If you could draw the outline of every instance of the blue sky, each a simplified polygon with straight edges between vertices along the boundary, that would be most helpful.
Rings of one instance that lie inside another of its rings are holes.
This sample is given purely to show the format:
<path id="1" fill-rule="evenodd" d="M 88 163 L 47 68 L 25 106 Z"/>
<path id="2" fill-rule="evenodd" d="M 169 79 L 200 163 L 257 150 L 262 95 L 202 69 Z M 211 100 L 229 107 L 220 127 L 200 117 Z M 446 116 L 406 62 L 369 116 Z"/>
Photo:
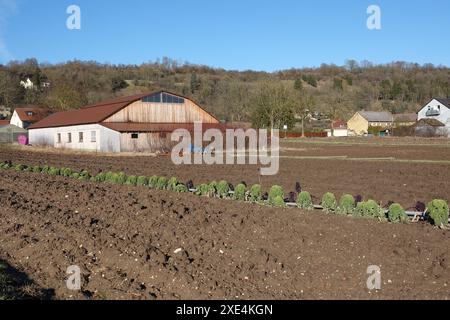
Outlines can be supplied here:
<path id="1" fill-rule="evenodd" d="M 384 63 L 399 60 L 422 63 L 432 63 L 450 66 L 450 0 L 307 0 L 189 0 L 129 0 L 125 1 L 89 0 L 0 0 L 0 63 L 34 57 L 41 62 L 55 63 L 75 59 L 112 63 L 137 64 L 155 60 L 164 56 L 194 63 L 229 69 L 243 70 L 247 69 L 271 71 L 296 67 L 311 67 L 326 63 L 344 64 L 346 59 L 367 60 L 377 63 Z M 367 7 L 373 3 L 381 7 L 382 30 L 370 30 L 366 27 Z M 66 29 L 67 7 L 74 4 L 81 8 L 81 30 Z"/>

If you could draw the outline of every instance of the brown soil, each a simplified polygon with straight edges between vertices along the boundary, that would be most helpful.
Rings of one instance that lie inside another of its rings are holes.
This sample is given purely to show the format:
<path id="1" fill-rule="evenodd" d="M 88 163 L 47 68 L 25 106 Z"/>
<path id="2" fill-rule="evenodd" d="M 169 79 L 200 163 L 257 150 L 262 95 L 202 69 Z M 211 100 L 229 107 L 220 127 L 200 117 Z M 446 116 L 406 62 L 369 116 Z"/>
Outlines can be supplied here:
<path id="1" fill-rule="evenodd" d="M 371 198 L 384 204 L 390 201 L 398 202 L 407 208 L 413 207 L 417 201 L 428 202 L 435 198 L 441 198 L 450 201 L 450 163 L 417 163 L 382 161 L 353 161 L 333 159 L 303 159 L 289 158 L 289 152 L 281 152 L 280 171 L 276 176 L 260 177 L 259 166 L 244 165 L 198 166 L 175 166 L 168 157 L 138 156 L 108 156 L 92 154 L 84 154 L 31 152 L 26 149 L 0 149 L 0 161 L 11 160 L 16 163 L 69 167 L 76 170 L 86 169 L 95 174 L 100 170 L 107 171 L 122 171 L 128 174 L 152 176 L 153 175 L 175 176 L 182 181 L 193 180 L 196 184 L 224 179 L 234 184 L 244 181 L 248 184 L 261 183 L 266 190 L 276 183 L 283 186 L 286 192 L 293 190 L 296 182 L 300 182 L 304 190 L 311 191 L 317 202 L 325 192 L 333 192 L 339 197 L 342 193 L 359 194 L 366 199 Z M 404 146 L 397 150 L 371 145 L 359 145 L 342 147 L 333 145 L 303 143 L 289 143 L 282 146 L 301 148 L 308 150 L 304 152 L 295 152 L 295 156 L 321 156 L 328 155 L 337 156 L 348 155 L 361 158 L 394 156 L 400 158 L 407 154 L 417 160 L 433 159 L 450 161 L 449 148 L 436 146 L 432 144 L 428 147 Z"/>
<path id="2" fill-rule="evenodd" d="M 331 299 L 450 299 L 450 232 L 436 229 L 427 224 L 397 225 L 324 214 L 319 212 L 303 212 L 297 209 L 278 209 L 249 204 L 139 188 L 77 181 L 66 178 L 9 171 L 0 171 L 0 258 L 27 274 L 41 292 L 55 292 L 55 298 L 134 299 Z M 329 160 L 282 158 L 279 175 L 271 177 L 258 177 L 258 166 L 174 166 L 168 157 L 134 156 L 108 156 L 91 154 L 51 153 L 38 152 L 32 149 L 0 148 L 0 161 L 11 160 L 16 163 L 47 165 L 92 171 L 123 171 L 128 174 L 176 176 L 185 181 L 192 179 L 196 183 L 225 179 L 235 184 L 243 180 L 250 184 L 261 181 L 266 190 L 271 184 L 280 184 L 287 190 L 292 189 L 297 180 L 318 199 L 326 191 L 357 194 L 380 201 L 397 201 L 407 207 L 419 200 L 425 202 L 437 197 L 449 200 L 450 166 L 444 164 Z M 431 159 L 448 160 L 448 150 L 437 146 L 423 147 L 401 145 L 398 149 L 367 145 L 343 146 L 303 143 L 291 143 L 282 147 L 305 149 L 283 152 L 281 156 L 290 156 L 289 152 L 294 152 L 296 156 L 346 155 L 360 158 L 410 155 L 417 160 Z M 83 273 L 83 292 L 68 291 L 65 284 L 66 270 L 69 265 L 79 265 Z M 366 287 L 368 265 L 381 266 L 383 286 L 380 292 L 369 292 Z"/>
<path id="3" fill-rule="evenodd" d="M 202 198 L 192 195 L 150 190 L 142 187 L 130 187 L 77 181 L 65 178 L 10 171 L 0 172 L 0 257 L 26 272 L 41 288 L 55 289 L 56 298 L 133 299 L 406 299 L 450 299 L 450 233 L 425 224 L 397 225 L 324 214 L 319 212 L 305 212 L 295 209 L 277 209 L 231 201 Z M 79 265 L 83 273 L 83 293 L 68 291 L 65 285 L 66 270 L 69 265 Z M 380 265 L 382 274 L 382 291 L 370 293 L 366 287 L 368 265 Z"/>
<path id="4" fill-rule="evenodd" d="M 421 146 L 402 145 L 398 146 L 391 145 L 363 144 L 359 145 L 321 144 L 295 143 L 283 143 L 283 155 L 294 156 L 314 156 L 321 157 L 346 156 L 352 158 L 393 158 L 403 160 L 421 160 L 444 161 L 450 162 L 450 146 L 437 145 Z"/>

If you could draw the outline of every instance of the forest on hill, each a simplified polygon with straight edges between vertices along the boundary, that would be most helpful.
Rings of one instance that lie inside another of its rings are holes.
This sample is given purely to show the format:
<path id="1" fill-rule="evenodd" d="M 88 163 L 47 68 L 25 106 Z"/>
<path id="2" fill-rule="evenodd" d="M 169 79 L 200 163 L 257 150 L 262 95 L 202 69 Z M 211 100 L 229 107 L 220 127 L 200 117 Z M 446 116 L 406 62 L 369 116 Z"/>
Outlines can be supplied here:
<path id="1" fill-rule="evenodd" d="M 367 61 L 361 62 L 350 60 L 343 66 L 323 65 L 317 68 L 292 69 L 274 72 L 240 71 L 227 70 L 175 61 L 167 58 L 139 65 L 113 65 L 94 62 L 72 61 L 60 64 L 39 63 L 35 58 L 0 66 L 0 105 L 13 110 L 17 105 L 32 104 L 44 105 L 55 111 L 78 108 L 88 104 L 115 97 L 163 89 L 191 97 L 206 109 L 225 121 L 240 122 L 250 122 L 261 127 L 279 127 L 285 124 L 293 125 L 299 119 L 313 115 L 330 119 L 347 119 L 357 110 L 386 110 L 393 113 L 414 112 L 433 97 L 450 98 L 450 68 L 428 64 L 424 65 L 402 62 L 398 62 L 382 65 L 375 65 Z M 35 87 L 26 89 L 19 82 L 29 79 L 33 82 Z"/>

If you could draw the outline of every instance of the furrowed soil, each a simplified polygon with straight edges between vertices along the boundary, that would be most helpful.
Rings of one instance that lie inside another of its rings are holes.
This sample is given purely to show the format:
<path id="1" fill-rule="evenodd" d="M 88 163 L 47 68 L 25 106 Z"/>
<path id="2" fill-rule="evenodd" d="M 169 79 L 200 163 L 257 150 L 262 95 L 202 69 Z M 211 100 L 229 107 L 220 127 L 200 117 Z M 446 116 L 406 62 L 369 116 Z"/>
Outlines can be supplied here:
<path id="1" fill-rule="evenodd" d="M 267 191 L 273 184 L 281 185 L 287 193 L 293 191 L 296 182 L 300 182 L 303 188 L 312 194 L 316 202 L 320 202 L 322 195 L 327 192 L 334 192 L 338 197 L 342 194 L 362 195 L 365 200 L 373 199 L 386 205 L 389 201 L 398 202 L 406 208 L 413 208 L 417 201 L 426 203 L 437 197 L 450 201 L 450 144 L 445 144 L 447 140 L 407 140 L 407 144 L 398 145 L 403 139 L 387 140 L 391 145 L 381 145 L 377 143 L 345 144 L 334 144 L 294 142 L 283 142 L 282 147 L 279 174 L 272 176 L 259 176 L 260 165 L 187 165 L 177 166 L 172 163 L 170 156 L 162 156 L 158 157 L 146 155 L 107 156 L 99 154 L 82 154 L 36 151 L 32 148 L 0 148 L 0 162 L 10 160 L 15 163 L 67 167 L 77 170 L 85 169 L 94 174 L 107 171 L 124 172 L 130 175 L 143 175 L 148 176 L 157 175 L 169 177 L 174 176 L 185 182 L 191 180 L 196 184 L 208 183 L 214 180 L 226 180 L 234 184 L 244 181 L 249 185 L 260 182 Z M 348 157 L 352 159 L 337 159 L 332 157 Z"/>
<path id="2" fill-rule="evenodd" d="M 226 200 L 202 198 L 192 195 L 150 190 L 143 187 L 132 187 L 85 182 L 59 177 L 11 171 L 0 172 L 0 257 L 18 269 L 25 271 L 40 288 L 54 292 L 56 299 L 305 299 L 450 299 L 450 232 L 436 229 L 427 224 L 397 225 L 368 220 L 361 220 L 315 212 L 305 212 L 295 209 L 278 209 Z M 80 266 L 83 276 L 82 292 L 69 291 L 66 286 L 66 268 L 72 265 Z M 381 267 L 382 290 L 370 292 L 366 287 L 367 269 L 371 264 Z"/>
<path id="3" fill-rule="evenodd" d="M 52 292 L 52 298 L 60 299 L 450 299 L 450 232 L 436 228 L 426 223 L 399 225 L 293 209 L 279 209 L 228 200 L 212 199 L 144 188 L 79 181 L 62 177 L 9 171 L 0 171 L 0 259 L 27 275 L 41 292 Z M 445 164 L 303 159 L 293 159 L 283 151 L 279 175 L 259 178 L 257 166 L 174 166 L 169 157 L 131 156 L 108 156 L 34 151 L 30 149 L 0 148 L 0 161 L 10 160 L 15 163 L 47 165 L 92 171 L 123 171 L 128 174 L 177 176 L 184 181 L 191 179 L 197 183 L 223 179 L 236 183 L 244 180 L 249 184 L 261 181 L 266 189 L 272 184 L 280 184 L 290 191 L 297 180 L 318 199 L 325 192 L 362 194 L 380 201 L 400 201 L 404 206 L 413 205 L 418 199 L 425 202 L 437 197 L 449 200 L 450 167 Z M 66 286 L 67 268 L 72 265 L 80 266 L 83 276 L 82 292 L 69 291 Z M 342 156 L 341 147 L 295 143 L 284 148 L 306 149 L 314 156 L 321 156 L 319 152 Z M 367 286 L 367 268 L 374 264 L 381 268 L 382 287 L 381 291 L 368 291 Z M 351 156 L 363 157 L 373 146 L 353 146 Z M 445 160 L 447 153 L 434 146 L 427 149 L 436 159 Z M 425 160 L 422 153 L 414 158 Z"/>

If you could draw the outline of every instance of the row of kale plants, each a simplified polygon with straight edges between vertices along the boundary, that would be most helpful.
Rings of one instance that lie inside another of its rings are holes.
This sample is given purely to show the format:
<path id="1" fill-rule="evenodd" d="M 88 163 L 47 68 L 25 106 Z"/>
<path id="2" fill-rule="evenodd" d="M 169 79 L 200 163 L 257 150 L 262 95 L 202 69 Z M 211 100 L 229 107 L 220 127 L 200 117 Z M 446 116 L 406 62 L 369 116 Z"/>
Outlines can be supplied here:
<path id="1" fill-rule="evenodd" d="M 286 196 L 282 187 L 276 185 L 271 187 L 269 192 L 264 193 L 260 184 L 255 184 L 249 188 L 244 181 L 235 186 L 225 181 L 214 181 L 208 184 L 200 184 L 196 188 L 192 182 L 182 183 L 176 177 L 169 178 L 158 176 L 151 177 L 128 175 L 122 172 L 101 172 L 93 176 L 85 169 L 79 172 L 68 168 L 59 168 L 47 166 L 29 166 L 21 164 L 14 165 L 9 161 L 0 164 L 0 169 L 12 169 L 19 171 L 67 177 L 79 180 L 110 183 L 114 184 L 146 187 L 158 190 L 168 190 L 180 193 L 193 192 L 199 196 L 225 198 L 261 204 L 276 207 L 287 207 L 288 203 L 295 204 L 299 209 L 310 210 L 320 208 L 329 213 L 364 218 L 373 218 L 382 221 L 389 221 L 393 223 L 406 223 L 411 222 L 403 207 L 397 203 L 390 203 L 388 209 L 382 208 L 375 200 L 362 201 L 362 197 L 345 194 L 338 200 L 333 193 L 327 193 L 323 195 L 320 206 L 315 206 L 311 194 L 303 190 L 298 182 L 295 187 L 295 192 L 291 192 Z M 435 199 L 422 209 L 427 211 L 427 218 L 435 225 L 441 227 L 447 227 L 449 218 L 449 206 L 445 200 Z"/>

